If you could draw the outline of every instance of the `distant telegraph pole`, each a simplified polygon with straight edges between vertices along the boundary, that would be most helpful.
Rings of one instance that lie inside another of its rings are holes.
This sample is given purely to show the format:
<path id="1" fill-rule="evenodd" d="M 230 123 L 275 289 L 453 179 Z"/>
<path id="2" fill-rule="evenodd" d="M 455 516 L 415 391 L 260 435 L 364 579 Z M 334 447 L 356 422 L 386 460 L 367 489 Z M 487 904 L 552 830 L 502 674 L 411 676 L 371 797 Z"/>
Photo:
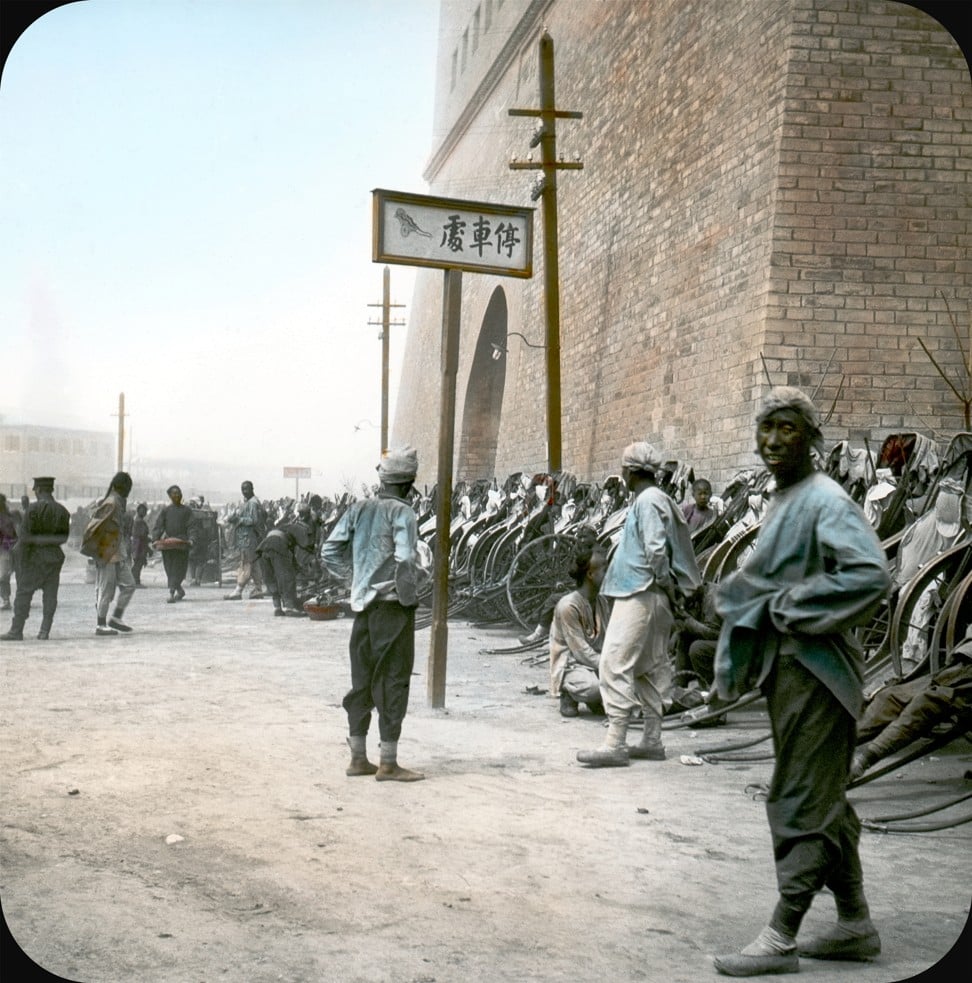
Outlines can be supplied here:
<path id="1" fill-rule="evenodd" d="M 381 307 L 383 312 L 381 322 L 369 321 L 370 325 L 379 325 L 383 328 L 380 337 L 382 344 L 381 367 L 381 422 L 380 426 L 381 454 L 388 450 L 389 391 L 389 374 L 390 326 L 394 325 L 399 326 L 404 325 L 404 320 L 390 321 L 390 307 L 404 307 L 404 304 L 390 304 L 390 274 L 389 267 L 385 266 L 383 272 L 383 300 L 381 304 L 369 304 L 368 307 Z"/>
<path id="2" fill-rule="evenodd" d="M 542 197 L 542 214 L 544 234 L 544 288 L 546 327 L 548 472 L 555 473 L 562 469 L 561 418 L 560 331 L 557 190 L 557 171 L 564 169 L 583 169 L 583 164 L 578 160 L 570 162 L 557 158 L 556 143 L 556 119 L 583 119 L 581 112 L 557 110 L 555 106 L 554 45 L 549 33 L 544 30 L 539 43 L 539 67 L 540 109 L 508 109 L 509 116 L 539 117 L 539 121 L 530 143 L 531 147 L 540 146 L 540 162 L 533 162 L 532 157 L 523 162 L 515 158 L 509 164 L 510 169 L 541 169 L 543 173 L 536 182 L 531 193 L 532 200 Z"/>
<path id="3" fill-rule="evenodd" d="M 117 455 L 117 466 L 116 471 L 121 472 L 124 468 L 124 442 L 125 396 L 123 392 L 119 394 L 117 418 L 118 422 Z"/>

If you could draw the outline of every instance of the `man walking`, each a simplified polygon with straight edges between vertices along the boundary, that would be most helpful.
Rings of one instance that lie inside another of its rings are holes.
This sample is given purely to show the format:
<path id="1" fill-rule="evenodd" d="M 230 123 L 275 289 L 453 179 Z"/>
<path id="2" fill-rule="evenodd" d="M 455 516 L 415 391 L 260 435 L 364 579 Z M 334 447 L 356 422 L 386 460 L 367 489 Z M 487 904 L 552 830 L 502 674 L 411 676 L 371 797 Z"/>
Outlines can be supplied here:
<path id="1" fill-rule="evenodd" d="M 162 509 L 156 521 L 153 533 L 156 547 L 161 550 L 169 595 L 167 603 L 176 603 L 186 597 L 183 585 L 188 569 L 190 546 L 190 525 L 193 519 L 193 511 L 182 502 L 182 491 L 178 485 L 172 485 L 166 490 L 171 503 Z"/>
<path id="2" fill-rule="evenodd" d="M 14 604 L 14 611 L 10 629 L 0 639 L 7 641 L 23 639 L 23 629 L 28 617 L 34 591 L 42 590 L 42 619 L 37 638 L 41 640 L 48 640 L 57 606 L 60 572 L 65 558 L 61 545 L 67 540 L 70 530 L 70 514 L 66 508 L 55 501 L 53 495 L 55 481 L 54 477 L 36 477 L 32 485 L 37 501 L 29 506 L 24 515 L 16 548 L 16 566 L 17 588 Z"/>
<path id="3" fill-rule="evenodd" d="M 383 453 L 378 469 L 381 484 L 378 496 L 355 502 L 338 521 L 321 550 L 321 559 L 328 570 L 342 581 L 351 580 L 350 601 L 355 617 L 350 640 L 351 687 L 343 702 L 348 718 L 351 761 L 345 773 L 350 776 L 374 775 L 377 781 L 415 782 L 425 778 L 424 774 L 398 766 L 397 749 L 408 702 L 411 674 L 414 662 L 414 612 L 417 602 L 419 571 L 416 516 L 407 499 L 417 472 L 417 451 L 407 448 Z M 367 759 L 366 744 L 372 710 L 377 708 L 380 740 L 380 763 L 377 767 Z"/>
<path id="4" fill-rule="evenodd" d="M 865 961 L 880 953 L 880 939 L 869 915 L 858 852 L 860 822 L 844 794 L 856 740 L 856 719 L 862 708 L 863 661 L 851 629 L 867 622 L 889 588 L 891 578 L 880 542 L 858 506 L 835 481 L 814 469 L 811 450 L 822 442 L 819 413 L 801 390 L 783 386 L 768 393 L 756 421 L 757 451 L 777 482 L 753 551 L 737 572 L 721 583 L 716 606 L 723 620 L 715 661 L 715 686 L 720 699 L 731 700 L 757 685 L 766 697 L 776 759 L 766 804 L 780 896 L 767 926 L 740 953 L 716 957 L 715 968 L 722 974 L 736 977 L 798 972 L 798 954 L 816 958 Z M 826 886 L 834 895 L 838 923 L 819 938 L 798 946 L 795 937 L 815 895 Z"/>
<path id="5" fill-rule="evenodd" d="M 628 766 L 630 759 L 665 760 L 665 751 L 661 738 L 662 716 L 672 688 L 672 669 L 668 654 L 669 638 L 674 620 L 673 611 L 680 606 L 682 597 L 700 588 L 701 580 L 686 520 L 675 502 L 656 485 L 656 475 L 663 462 L 660 453 L 648 442 L 630 444 L 622 455 L 622 476 L 632 496 L 621 535 L 601 587 L 601 595 L 614 599 L 600 661 L 600 692 L 609 725 L 602 747 L 577 753 L 577 760 L 592 767 Z M 628 748 L 626 738 L 631 712 L 640 707 L 644 725 L 640 745 Z"/>
<path id="6" fill-rule="evenodd" d="M 96 635 L 106 637 L 133 631 L 122 619 L 125 611 L 137 587 L 132 572 L 126 509 L 133 482 L 128 472 L 118 472 L 112 479 L 107 493 L 97 507 L 85 535 L 86 540 L 93 540 L 92 553 L 96 569 L 96 606 L 97 616 Z M 108 615 L 114 601 L 114 608 L 109 621 Z"/>
<path id="7" fill-rule="evenodd" d="M 249 596 L 253 599 L 264 597 L 262 574 L 256 552 L 257 547 L 266 533 L 267 521 L 266 514 L 261 503 L 255 496 L 252 482 L 247 480 L 241 483 L 242 502 L 230 517 L 229 522 L 233 527 L 234 543 L 239 552 L 239 561 L 236 586 L 233 592 L 225 596 L 225 600 L 237 600 L 242 598 L 244 587 L 252 581 L 254 586 Z"/>

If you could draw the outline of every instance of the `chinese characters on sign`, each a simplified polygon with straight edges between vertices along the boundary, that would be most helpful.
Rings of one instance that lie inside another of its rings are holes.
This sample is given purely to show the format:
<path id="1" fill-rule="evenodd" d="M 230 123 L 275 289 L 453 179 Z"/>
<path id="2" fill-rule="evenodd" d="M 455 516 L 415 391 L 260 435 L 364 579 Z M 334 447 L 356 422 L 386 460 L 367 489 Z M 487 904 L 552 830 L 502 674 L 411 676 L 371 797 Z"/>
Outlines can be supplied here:
<path id="1" fill-rule="evenodd" d="M 374 191 L 374 261 L 492 273 L 521 277 L 532 276 L 532 209 L 389 192 L 381 189 Z"/>

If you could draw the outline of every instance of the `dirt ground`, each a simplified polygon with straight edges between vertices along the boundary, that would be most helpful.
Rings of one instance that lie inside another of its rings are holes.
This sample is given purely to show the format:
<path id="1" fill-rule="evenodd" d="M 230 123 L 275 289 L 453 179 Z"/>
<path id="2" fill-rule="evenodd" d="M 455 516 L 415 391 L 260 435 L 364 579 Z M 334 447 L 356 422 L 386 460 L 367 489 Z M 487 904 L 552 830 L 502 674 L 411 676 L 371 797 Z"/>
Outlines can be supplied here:
<path id="1" fill-rule="evenodd" d="M 36 609 L 22 643 L 0 643 L 0 899 L 9 933 L 2 954 L 11 980 L 18 946 L 50 973 L 75 981 L 388 981 L 392 983 L 462 983 L 468 980 L 692 982 L 716 977 L 710 955 L 739 948 L 759 932 L 776 898 L 764 807 L 753 787 L 769 781 L 769 760 L 682 764 L 680 755 L 761 736 L 768 729 L 762 703 L 735 712 L 725 728 L 667 731 L 668 761 L 593 771 L 576 763 L 575 752 L 600 742 L 603 723 L 596 717 L 562 720 L 549 694 L 547 670 L 516 655 L 483 651 L 515 644 L 515 631 L 450 624 L 446 709 L 432 710 L 426 697 L 429 630 L 419 632 L 411 706 L 400 746 L 401 763 L 426 771 L 427 781 L 409 786 L 346 776 L 345 718 L 340 702 L 348 682 L 346 651 L 351 622 L 273 619 L 269 600 L 226 604 L 217 585 L 191 588 L 186 602 L 167 606 L 161 570 L 151 567 L 129 610 L 131 636 L 103 639 L 93 636 L 93 585 L 85 583 L 84 559 L 70 550 L 52 639 L 38 643 Z M 879 961 L 864 965 L 801 960 L 801 974 L 814 983 L 881 983 L 909 979 L 939 963 L 963 933 L 969 915 L 972 824 L 937 832 L 863 835 L 862 852 L 871 906 L 885 946 Z M 862 817 L 898 816 L 967 791 L 972 745 L 964 740 L 851 793 Z M 824 895 L 806 918 L 805 932 L 832 921 L 833 901 Z"/>

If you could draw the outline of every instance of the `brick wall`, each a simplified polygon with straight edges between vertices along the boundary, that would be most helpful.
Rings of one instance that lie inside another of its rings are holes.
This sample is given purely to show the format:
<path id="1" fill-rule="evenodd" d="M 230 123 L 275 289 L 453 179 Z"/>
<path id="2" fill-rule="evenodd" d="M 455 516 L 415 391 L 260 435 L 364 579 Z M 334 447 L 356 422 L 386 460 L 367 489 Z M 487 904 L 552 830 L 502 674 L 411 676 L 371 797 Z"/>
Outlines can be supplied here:
<path id="1" fill-rule="evenodd" d="M 563 467 L 586 480 L 615 472 L 620 451 L 631 439 L 649 438 L 720 485 L 740 469 L 754 465 L 752 418 L 768 372 L 772 380 L 816 389 L 823 410 L 835 406 L 826 437 L 879 442 L 890 431 L 914 429 L 947 437 L 963 426 L 959 406 L 917 344 L 919 336 L 961 382 L 962 358 L 944 298 L 968 338 L 972 84 L 962 54 L 947 33 L 923 13 L 898 3 L 751 0 L 744 4 L 658 0 L 649 3 L 494 0 L 487 32 L 480 3 L 444 5 L 433 146 L 428 193 L 529 206 L 530 172 L 508 170 L 510 157 L 526 157 L 533 121 L 508 117 L 507 109 L 538 106 L 537 43 L 542 23 L 555 41 L 557 107 L 584 112 L 583 120 L 558 122 L 558 152 L 584 161 L 583 171 L 562 171 L 558 178 Z M 518 331 L 536 344 L 544 341 L 543 234 L 538 208 L 533 280 L 464 274 L 456 423 L 457 477 L 470 478 L 543 470 L 546 463 L 545 354 L 511 335 Z M 420 481 L 434 482 L 438 440 L 442 272 L 422 271 L 417 278 L 392 438 L 420 448 Z M 454 87 L 449 69 L 457 32 L 480 7 L 480 43 Z M 507 351 L 498 361 L 490 356 L 498 291 L 506 309 Z"/>

